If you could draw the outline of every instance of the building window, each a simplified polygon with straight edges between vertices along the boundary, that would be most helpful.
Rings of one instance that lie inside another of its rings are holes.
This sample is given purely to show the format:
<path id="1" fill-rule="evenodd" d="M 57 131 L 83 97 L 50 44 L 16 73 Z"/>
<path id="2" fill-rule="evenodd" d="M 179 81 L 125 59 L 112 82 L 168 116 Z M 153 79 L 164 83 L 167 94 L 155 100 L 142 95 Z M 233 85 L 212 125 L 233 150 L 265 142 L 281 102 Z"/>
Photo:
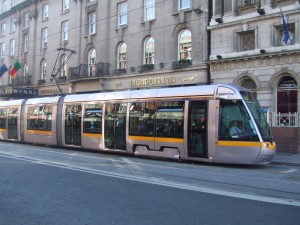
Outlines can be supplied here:
<path id="1" fill-rule="evenodd" d="M 43 61 L 42 59 L 41 66 L 41 80 L 45 81 L 46 80 L 47 68 L 47 64 L 45 58 Z"/>
<path id="2" fill-rule="evenodd" d="M 47 42 L 48 34 L 48 30 L 49 29 L 46 28 L 42 29 L 42 48 L 47 48 Z"/>
<path id="3" fill-rule="evenodd" d="M 12 0 L 11 3 L 11 7 L 14 7 L 16 4 L 16 0 Z"/>
<path id="4" fill-rule="evenodd" d="M 179 47 L 178 53 L 179 51 L 178 60 L 184 60 L 188 59 L 191 60 L 192 58 L 192 35 L 190 30 L 186 29 L 179 34 L 179 38 L 178 42 L 179 44 L 178 49 Z"/>
<path id="5" fill-rule="evenodd" d="M 95 34 L 96 32 L 96 14 L 97 13 L 93 12 L 89 14 L 89 34 Z"/>
<path id="6" fill-rule="evenodd" d="M 15 52 L 15 41 L 16 40 L 12 39 L 10 41 L 10 56 L 14 56 Z"/>
<path id="7" fill-rule="evenodd" d="M 26 62 L 23 66 L 23 75 L 25 78 L 28 74 L 29 68 L 27 63 Z"/>
<path id="8" fill-rule="evenodd" d="M 127 47 L 126 43 L 122 42 L 124 43 L 120 43 L 118 47 L 118 56 L 117 69 L 126 69 L 126 59 L 127 51 Z"/>
<path id="9" fill-rule="evenodd" d="M 213 4 L 214 4 L 214 7 L 213 12 L 214 16 L 222 16 L 226 13 L 231 12 L 233 11 L 233 7 L 232 5 L 233 1 L 219 0 L 215 0 Z"/>
<path id="10" fill-rule="evenodd" d="M 275 41 L 274 46 L 279 47 L 277 46 L 294 45 L 295 43 L 295 33 L 296 35 L 295 28 L 295 23 L 289 23 L 291 24 L 287 24 L 288 34 L 287 42 L 285 42 L 285 34 L 284 29 L 282 25 L 278 26 L 275 27 L 275 35 L 274 39 Z"/>
<path id="11" fill-rule="evenodd" d="M 1 61 L 4 56 L 5 54 L 5 43 L 3 42 L 1 43 L 0 44 L 0 59 Z"/>
<path id="12" fill-rule="evenodd" d="M 24 35 L 23 43 L 24 49 L 23 48 L 25 54 L 26 53 L 27 53 L 29 49 L 29 35 L 27 34 Z"/>
<path id="13" fill-rule="evenodd" d="M 190 8 L 190 0 L 179 0 L 179 10 L 187 9 Z"/>
<path id="14" fill-rule="evenodd" d="M 6 12 L 7 10 L 7 1 L 6 0 L 2 0 L 2 13 Z"/>
<path id="15" fill-rule="evenodd" d="M 238 40 L 239 44 L 238 45 L 238 49 L 239 51 L 243 51 L 254 50 L 255 48 L 255 30 L 248 30 L 250 31 L 245 31 L 238 33 Z"/>
<path id="16" fill-rule="evenodd" d="M 68 12 L 69 8 L 69 0 L 63 0 L 62 5 L 62 10 L 63 14 L 64 12 Z"/>
<path id="17" fill-rule="evenodd" d="M 144 64 L 154 64 L 154 53 L 155 41 L 153 37 L 150 37 L 145 40 L 144 49 Z"/>
<path id="18" fill-rule="evenodd" d="M 6 24 L 7 23 L 1 23 L 1 37 L 5 36 Z"/>
<path id="19" fill-rule="evenodd" d="M 11 19 L 10 24 L 10 32 L 13 33 L 16 31 L 16 19 L 14 18 L 15 19 Z"/>
<path id="20" fill-rule="evenodd" d="M 61 58 L 60 66 L 61 70 L 60 73 L 60 77 L 63 78 L 67 77 L 68 72 L 67 57 L 66 55 L 62 55 Z"/>
<path id="21" fill-rule="evenodd" d="M 297 98 L 298 94 L 297 87 L 297 83 L 295 79 L 289 76 L 284 76 L 279 82 L 277 89 L 277 112 L 284 113 L 293 113 L 297 112 Z"/>
<path id="22" fill-rule="evenodd" d="M 89 63 L 88 67 L 89 71 L 88 72 L 89 76 L 95 76 L 96 74 L 96 51 L 95 49 L 91 49 L 88 54 L 88 65 Z"/>
<path id="23" fill-rule="evenodd" d="M 118 6 L 118 25 L 121 26 L 122 26 L 127 24 L 127 2 L 122 2 L 124 3 L 119 3 Z"/>
<path id="24" fill-rule="evenodd" d="M 29 12 L 26 12 L 23 16 L 23 28 L 28 28 L 29 26 L 29 20 L 30 22 L 29 16 Z"/>
<path id="25" fill-rule="evenodd" d="M 253 90 L 253 94 L 256 98 L 257 96 L 257 86 L 255 82 L 249 77 L 244 77 L 240 85 L 243 87 L 244 87 L 251 90 L 252 92 Z"/>
<path id="26" fill-rule="evenodd" d="M 68 41 L 68 21 L 64 21 L 63 23 L 62 21 L 62 41 L 64 42 Z"/>
<path id="27" fill-rule="evenodd" d="M 43 21 L 48 19 L 49 15 L 49 8 L 48 4 L 44 4 L 46 5 L 43 5 L 42 10 L 42 19 Z"/>
<path id="28" fill-rule="evenodd" d="M 147 21 L 147 20 L 151 20 L 155 19 L 155 0 L 145 0 L 144 3 L 144 20 Z"/>

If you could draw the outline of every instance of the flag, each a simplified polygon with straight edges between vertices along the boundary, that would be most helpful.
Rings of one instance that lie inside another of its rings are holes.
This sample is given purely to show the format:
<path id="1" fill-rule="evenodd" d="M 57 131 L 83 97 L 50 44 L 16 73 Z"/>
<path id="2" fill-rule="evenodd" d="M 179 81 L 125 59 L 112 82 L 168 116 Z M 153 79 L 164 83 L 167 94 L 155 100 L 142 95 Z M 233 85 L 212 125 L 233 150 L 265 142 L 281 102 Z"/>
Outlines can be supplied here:
<path id="1" fill-rule="evenodd" d="M 0 78 L 3 76 L 6 71 L 8 71 L 8 69 L 4 63 L 0 68 Z"/>
<path id="2" fill-rule="evenodd" d="M 290 37 L 286 21 L 285 22 L 285 18 L 281 9 L 280 7 L 280 9 L 282 18 L 282 22 L 284 33 L 283 41 L 286 46 L 290 40 Z"/>
<path id="3" fill-rule="evenodd" d="M 19 60 L 15 61 L 13 65 L 10 69 L 9 73 L 10 77 L 14 78 L 13 77 L 17 74 L 16 73 L 21 67 L 21 65 L 19 61 L 17 61 Z"/>

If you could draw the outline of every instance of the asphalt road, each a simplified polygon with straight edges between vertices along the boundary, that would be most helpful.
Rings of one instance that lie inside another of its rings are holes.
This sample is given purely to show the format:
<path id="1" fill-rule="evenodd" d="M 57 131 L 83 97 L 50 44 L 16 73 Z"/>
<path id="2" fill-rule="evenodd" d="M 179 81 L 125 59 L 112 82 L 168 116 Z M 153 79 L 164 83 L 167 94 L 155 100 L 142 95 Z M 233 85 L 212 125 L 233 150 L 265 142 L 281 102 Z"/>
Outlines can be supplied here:
<path id="1" fill-rule="evenodd" d="M 300 220 L 300 189 L 299 168 L 273 165 L 250 167 L 183 163 L 136 158 L 120 155 L 102 154 L 50 148 L 41 146 L 23 145 L 0 142 L 0 225 L 99 225 L 103 224 L 108 225 L 120 224 L 129 225 L 159 225 L 228 224 L 296 225 Z"/>

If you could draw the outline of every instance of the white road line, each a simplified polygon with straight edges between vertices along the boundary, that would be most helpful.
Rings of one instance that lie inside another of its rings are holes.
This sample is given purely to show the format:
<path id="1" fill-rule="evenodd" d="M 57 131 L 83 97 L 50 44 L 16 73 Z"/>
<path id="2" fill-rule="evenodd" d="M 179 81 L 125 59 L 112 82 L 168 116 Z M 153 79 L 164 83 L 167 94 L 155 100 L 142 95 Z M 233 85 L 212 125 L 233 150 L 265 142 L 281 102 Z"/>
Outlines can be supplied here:
<path id="1" fill-rule="evenodd" d="M 286 183 L 295 184 L 300 184 L 299 182 L 275 180 L 276 179 L 262 178 L 258 177 L 244 176 L 233 174 L 215 172 L 199 170 L 194 170 L 190 169 L 182 168 L 167 166 L 158 165 L 128 161 L 125 163 L 133 165 L 141 165 L 156 168 L 160 168 L 190 172 L 196 172 L 196 173 L 200 172 L 204 174 L 217 175 L 239 178 L 243 178 L 257 180 L 267 181 L 288 184 Z M 44 149 L 42 151 L 53 153 L 53 152 L 58 154 L 72 156 L 76 156 L 84 158 L 96 159 L 100 160 L 117 162 L 124 163 L 124 161 L 122 160 L 114 159 L 103 157 L 99 157 L 87 156 L 79 153 L 78 151 L 79 154 L 63 152 Z M 41 151 L 41 149 L 33 149 L 29 147 L 18 145 L 18 148 L 33 151 Z M 7 143 L 7 145 L 12 145 L 15 143 Z M 8 152 L 6 152 L 1 151 L 5 154 Z M 45 146 L 40 146 L 43 147 L 48 148 Z"/>
<path id="2" fill-rule="evenodd" d="M 22 158 L 10 155 L 1 154 L 2 157 L 5 157 L 29 162 L 39 164 L 61 168 L 87 173 L 104 176 L 122 179 L 151 184 L 180 189 L 194 191 L 204 193 L 224 196 L 237 198 L 256 201 L 278 204 L 293 206 L 300 207 L 300 201 L 295 200 L 291 199 L 283 199 L 271 197 L 239 193 L 222 190 L 213 189 L 211 188 L 207 188 L 196 186 L 180 183 L 164 180 L 165 179 L 149 178 L 145 177 L 128 175 L 117 173 L 91 169 L 83 167 L 75 166 L 70 164 L 68 165 L 53 163 L 45 161 L 41 161 L 34 159 L 26 158 L 22 157 Z"/>

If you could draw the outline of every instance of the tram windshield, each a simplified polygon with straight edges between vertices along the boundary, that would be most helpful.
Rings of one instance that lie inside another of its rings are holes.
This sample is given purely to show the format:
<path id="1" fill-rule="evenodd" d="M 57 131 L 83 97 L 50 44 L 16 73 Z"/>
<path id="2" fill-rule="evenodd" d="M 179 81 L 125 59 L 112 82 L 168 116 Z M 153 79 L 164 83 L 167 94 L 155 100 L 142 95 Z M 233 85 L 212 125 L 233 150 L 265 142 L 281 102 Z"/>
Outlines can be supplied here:
<path id="1" fill-rule="evenodd" d="M 246 107 L 246 106 L 242 100 L 230 100 L 220 99 L 220 117 L 219 122 L 220 120 L 219 129 L 219 140 L 226 140 L 247 141 L 259 141 L 259 138 L 257 132 Z"/>
<path id="2" fill-rule="evenodd" d="M 257 126 L 264 141 L 272 141 L 272 135 L 265 116 L 261 109 L 261 108 L 258 102 L 251 92 L 242 91 L 240 92 L 249 109 L 250 110 L 253 117 Z"/>

